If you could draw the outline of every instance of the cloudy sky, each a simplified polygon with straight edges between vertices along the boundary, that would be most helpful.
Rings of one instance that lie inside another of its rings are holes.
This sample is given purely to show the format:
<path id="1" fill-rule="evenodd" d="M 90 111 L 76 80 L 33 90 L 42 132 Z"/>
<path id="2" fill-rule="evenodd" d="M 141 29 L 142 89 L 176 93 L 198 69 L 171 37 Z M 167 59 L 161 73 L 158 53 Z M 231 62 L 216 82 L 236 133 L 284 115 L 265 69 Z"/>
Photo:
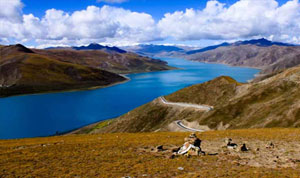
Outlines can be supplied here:
<path id="1" fill-rule="evenodd" d="M 299 0 L 178 0 L 59 0 L 0 0 L 0 44 L 7 44 L 20 43 L 30 46 L 40 47 L 74 45 L 84 45 L 94 42 L 103 44 L 123 46 L 143 43 L 166 44 L 180 44 L 202 46 L 219 43 L 225 41 L 232 41 L 264 37 L 271 40 L 291 43 L 300 44 L 300 5 Z"/>

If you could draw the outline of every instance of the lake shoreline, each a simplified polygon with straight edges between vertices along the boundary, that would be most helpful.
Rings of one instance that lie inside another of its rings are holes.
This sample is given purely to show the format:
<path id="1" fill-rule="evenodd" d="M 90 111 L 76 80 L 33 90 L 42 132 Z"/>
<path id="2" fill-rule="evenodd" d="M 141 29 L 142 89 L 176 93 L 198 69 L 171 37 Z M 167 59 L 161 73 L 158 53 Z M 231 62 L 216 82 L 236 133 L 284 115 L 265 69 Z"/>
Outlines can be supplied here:
<path id="1" fill-rule="evenodd" d="M 117 119 L 115 118 L 108 118 L 110 119 L 106 119 L 92 123 L 79 128 L 73 129 L 69 131 L 67 131 L 61 134 L 64 135 L 80 134 L 84 134 L 85 130 L 91 129 L 95 127 L 99 124 L 106 121 L 111 120 Z M 190 60 L 183 58 L 183 60 L 186 60 L 190 62 L 200 63 L 209 64 L 219 64 L 228 66 L 232 67 L 247 68 L 262 70 L 261 68 L 250 67 L 246 66 L 235 66 L 223 63 L 216 63 L 206 62 L 202 62 Z M 254 78 L 251 79 L 246 82 L 247 83 L 251 82 L 253 80 L 260 75 L 263 75 L 258 73 L 258 74 L 255 75 Z M 174 69 L 176 70 L 180 70 L 179 67 L 178 69 Z M 169 58 L 172 59 L 174 58 Z M 147 73 L 149 72 L 144 72 Z"/>
<path id="2" fill-rule="evenodd" d="M 182 70 L 173 66 L 171 69 L 155 71 L 143 72 L 131 73 L 121 74 L 117 74 L 125 78 L 125 80 L 120 82 L 118 82 L 103 86 L 97 86 L 89 87 L 85 88 L 85 87 L 77 89 L 71 89 L 51 91 L 41 92 L 34 93 L 20 94 L 5 96 L 0 96 L 0 100 L 2 98 L 6 98 L 20 96 L 36 95 L 49 94 L 61 93 L 70 92 L 87 91 L 91 90 L 95 90 L 105 88 L 107 88 L 121 84 L 123 84 L 128 82 L 131 80 L 127 75 L 139 74 L 143 74 L 157 72 L 161 72 L 171 70 Z"/>
<path id="3" fill-rule="evenodd" d="M 98 86 L 86 87 L 75 89 L 58 90 L 41 92 L 25 94 L 19 94 L 7 96 L 0 96 L 0 99 L 8 98 L 12 97 L 23 96 L 37 95 L 50 94 L 60 93 L 71 92 L 88 91 L 111 87 L 117 85 L 129 82 L 131 79 L 128 77 L 122 74 L 118 74 L 121 76 L 125 78 L 125 80 L 123 81 L 118 82 L 107 85 L 102 86 Z"/>
<path id="4" fill-rule="evenodd" d="M 251 68 L 245 69 L 234 66 L 234 67 L 224 64 L 208 64 L 200 62 L 186 60 L 181 58 L 165 58 L 164 60 L 177 69 L 173 70 L 154 71 L 134 74 L 132 73 L 124 75 L 128 80 L 103 87 L 90 87 L 89 90 L 101 88 L 92 92 L 75 92 L 78 91 L 86 91 L 86 89 L 74 90 L 74 92 L 67 91 L 66 94 L 56 94 L 63 91 L 52 93 L 54 95 L 32 94 L 29 96 L 19 97 L 9 97 L 9 99 L 0 100 L 0 106 L 4 110 L 0 113 L 0 117 L 5 124 L 2 125 L 0 135 L 3 139 L 26 138 L 50 136 L 70 134 L 91 127 L 108 120 L 116 118 L 160 96 L 164 96 L 191 85 L 205 82 L 222 75 L 230 76 L 244 83 L 253 78 L 259 71 Z M 4 132 L 6 128 L 10 128 L 11 132 Z M 30 97 L 32 95 L 41 95 L 37 97 Z M 33 123 L 32 126 L 24 123 Z M 17 133 L 12 131 L 18 129 Z"/>

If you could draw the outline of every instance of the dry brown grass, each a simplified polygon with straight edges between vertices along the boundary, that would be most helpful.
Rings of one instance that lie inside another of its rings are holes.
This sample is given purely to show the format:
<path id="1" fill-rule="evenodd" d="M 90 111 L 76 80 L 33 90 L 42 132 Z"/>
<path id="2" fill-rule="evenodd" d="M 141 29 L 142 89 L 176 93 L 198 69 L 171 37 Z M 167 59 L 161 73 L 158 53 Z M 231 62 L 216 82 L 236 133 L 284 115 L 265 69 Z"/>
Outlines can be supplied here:
<path id="1" fill-rule="evenodd" d="M 164 155 L 144 153 L 137 152 L 140 147 L 171 144 L 180 146 L 183 142 L 183 138 L 189 133 L 140 133 L 138 134 L 108 134 L 65 136 L 42 138 L 14 140 L 4 140 L 0 141 L 0 177 L 120 177 L 124 176 L 139 177 L 246 177 L 299 177 L 300 174 L 299 163 L 297 163 L 295 168 L 281 168 L 253 167 L 246 165 L 238 164 L 239 157 L 233 154 L 219 154 L 218 156 L 180 157 L 173 159 L 167 159 Z M 240 139 L 250 141 L 254 140 L 264 142 L 272 141 L 275 142 L 283 142 L 288 145 L 291 142 L 297 142 L 300 138 L 300 129 L 263 129 L 261 130 L 246 130 L 220 131 L 208 132 L 200 134 L 200 138 L 208 143 L 221 140 L 226 137 L 230 137 L 234 140 Z M 178 167 L 183 167 L 185 170 L 178 170 Z M 204 143 L 203 150 L 207 149 Z"/>

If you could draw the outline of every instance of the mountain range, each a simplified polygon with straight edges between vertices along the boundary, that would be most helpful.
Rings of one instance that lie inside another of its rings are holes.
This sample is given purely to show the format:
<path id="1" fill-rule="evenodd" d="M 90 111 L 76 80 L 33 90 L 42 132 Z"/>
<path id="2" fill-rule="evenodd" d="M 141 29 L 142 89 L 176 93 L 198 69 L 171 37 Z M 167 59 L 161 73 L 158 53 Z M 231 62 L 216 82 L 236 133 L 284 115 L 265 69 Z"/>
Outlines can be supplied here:
<path id="1" fill-rule="evenodd" d="M 194 61 L 212 63 L 220 63 L 229 65 L 236 66 L 252 67 L 261 69 L 260 76 L 259 78 L 264 78 L 264 77 L 281 71 L 287 68 L 295 66 L 300 64 L 300 46 L 295 45 L 286 43 L 269 41 L 269 40 L 263 38 L 257 39 L 243 41 L 239 41 L 232 43 L 227 42 L 216 45 L 206 47 L 198 49 L 195 49 L 190 47 L 162 45 L 141 45 L 126 47 L 124 49 L 137 53 L 144 56 L 150 56 L 158 58 L 169 57 L 174 58 L 183 58 Z"/>
<path id="2" fill-rule="evenodd" d="M 274 73 L 282 71 L 284 69 L 295 66 L 300 64 L 300 47 L 295 45 L 277 42 L 272 42 L 265 39 L 259 39 L 257 40 L 241 41 L 229 44 L 230 43 L 224 43 L 220 45 L 208 47 L 200 50 L 186 52 L 187 55 L 184 56 L 186 59 L 200 62 L 221 63 L 230 65 L 234 66 L 238 66 L 253 67 L 263 69 L 260 73 L 265 75 Z"/>
<path id="3" fill-rule="evenodd" d="M 115 47 L 103 46 L 96 43 L 93 43 L 87 46 L 73 47 L 72 48 L 72 49 L 79 50 L 103 50 L 107 52 L 125 53 L 126 53 L 126 51 L 121 49 L 117 47 Z"/>
<path id="4" fill-rule="evenodd" d="M 185 51 L 191 49 L 190 47 L 181 47 L 169 45 L 162 45 L 146 44 L 142 44 L 140 45 L 130 46 L 124 47 L 124 49 L 144 56 L 159 57 L 163 57 L 173 55 L 185 53 Z"/>
<path id="5" fill-rule="evenodd" d="M 120 53 L 124 53 L 128 52 L 126 51 L 114 46 L 113 47 L 105 46 L 104 46 L 96 43 L 92 43 L 86 46 L 81 46 L 65 47 L 60 47 L 62 46 L 54 47 L 49 47 L 45 49 L 49 50 L 53 50 L 57 49 L 64 50 L 70 49 L 77 50 L 101 50 L 103 51 L 112 53 L 113 52 Z"/>

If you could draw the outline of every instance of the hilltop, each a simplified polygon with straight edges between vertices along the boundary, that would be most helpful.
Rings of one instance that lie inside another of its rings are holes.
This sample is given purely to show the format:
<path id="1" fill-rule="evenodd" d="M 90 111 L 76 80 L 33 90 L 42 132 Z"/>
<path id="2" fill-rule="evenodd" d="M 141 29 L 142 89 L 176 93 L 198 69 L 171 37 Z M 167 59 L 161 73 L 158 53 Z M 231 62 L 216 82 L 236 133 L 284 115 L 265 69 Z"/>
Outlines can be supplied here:
<path id="1" fill-rule="evenodd" d="M 118 53 L 120 52 L 109 53 L 99 50 L 87 50 L 53 49 L 47 50 L 33 49 L 29 49 L 22 45 L 18 44 L 19 45 L 0 46 L 1 57 L 0 60 L 0 88 L 1 92 L 0 97 L 10 96 L 14 95 L 47 92 L 72 90 L 87 89 L 103 87 L 113 84 L 128 80 L 119 74 L 156 71 L 174 69 L 168 66 L 167 63 L 162 61 L 140 56 L 132 53 Z"/>

